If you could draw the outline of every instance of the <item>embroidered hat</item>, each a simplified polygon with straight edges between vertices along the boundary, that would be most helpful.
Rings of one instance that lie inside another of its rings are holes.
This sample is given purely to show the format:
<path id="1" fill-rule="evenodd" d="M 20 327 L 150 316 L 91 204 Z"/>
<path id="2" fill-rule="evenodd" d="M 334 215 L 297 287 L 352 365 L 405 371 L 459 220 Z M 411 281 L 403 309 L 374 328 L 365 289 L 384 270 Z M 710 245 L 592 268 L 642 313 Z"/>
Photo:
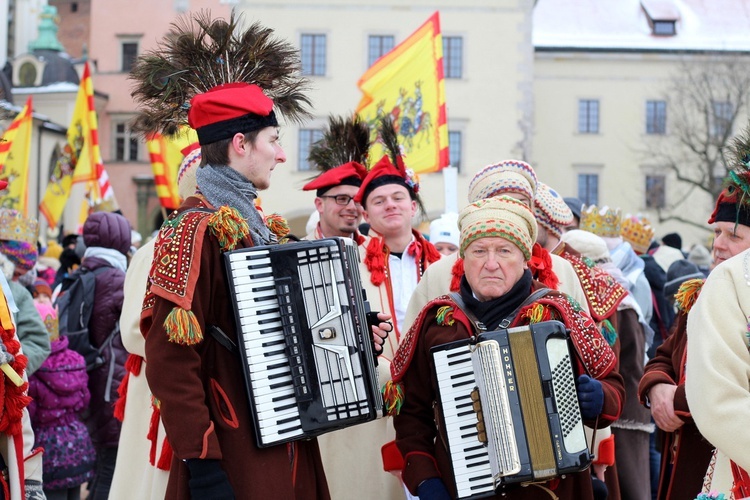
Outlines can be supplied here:
<path id="1" fill-rule="evenodd" d="M 611 261 L 610 253 L 606 243 L 602 238 L 591 232 L 578 229 L 565 232 L 562 236 L 562 241 L 569 245 L 583 256 L 592 260 L 598 263 Z"/>
<path id="2" fill-rule="evenodd" d="M 303 186 L 304 191 L 316 190 L 316 195 L 320 196 L 332 188 L 341 185 L 348 185 L 358 187 L 362 185 L 363 179 L 367 176 L 367 171 L 365 167 L 359 163 L 355 162 L 350 162 L 326 171 L 322 173 L 317 177 Z"/>
<path id="3" fill-rule="evenodd" d="M 38 222 L 35 218 L 27 217 L 15 209 L 5 208 L 0 208 L 0 240 L 9 240 L 23 242 L 27 243 L 36 247 L 38 236 Z"/>
<path id="4" fill-rule="evenodd" d="M 444 213 L 438 218 L 431 222 L 429 228 L 429 241 L 433 244 L 442 242 L 452 244 L 458 247 L 460 242 L 460 232 L 458 228 L 458 214 L 454 213 Z"/>
<path id="5" fill-rule="evenodd" d="M 539 182 L 537 186 L 536 196 L 534 198 L 534 214 L 538 222 L 548 230 L 557 235 L 558 238 L 562 236 L 563 228 L 573 223 L 573 213 L 564 200 L 554 189 L 543 183 Z"/>
<path id="6" fill-rule="evenodd" d="M 473 241 L 485 237 L 501 237 L 515 244 L 523 253 L 526 261 L 530 260 L 532 255 L 532 248 L 536 240 L 538 227 L 530 208 L 524 203 L 514 198 L 503 195 L 501 196 L 479 200 L 468 205 L 459 214 L 458 224 L 461 232 L 460 249 L 460 256 L 463 257 L 466 249 Z"/>
<path id="7" fill-rule="evenodd" d="M 640 255 L 647 253 L 654 236 L 654 230 L 651 226 L 649 221 L 645 217 L 628 215 L 622 219 L 621 226 L 621 235 L 624 241 L 628 242 L 636 253 Z"/>
<path id="8" fill-rule="evenodd" d="M 517 160 L 505 160 L 499 163 L 487 166 L 477 172 L 470 182 L 468 196 L 470 204 L 479 200 L 510 193 L 518 193 L 526 196 L 529 200 L 533 200 L 537 189 L 538 180 L 533 168 L 527 163 Z"/>
<path id="9" fill-rule="evenodd" d="M 595 205 L 590 205 L 583 208 L 579 225 L 579 229 L 591 232 L 601 237 L 616 238 L 621 238 L 621 212 L 620 208 L 614 209 L 605 206 L 600 209 Z"/>
<path id="10" fill-rule="evenodd" d="M 177 179 L 178 191 L 179 197 L 183 200 L 194 194 L 197 189 L 196 172 L 201 162 L 202 157 L 200 145 L 197 143 L 193 143 L 182 149 L 184 157 L 178 170 Z"/>

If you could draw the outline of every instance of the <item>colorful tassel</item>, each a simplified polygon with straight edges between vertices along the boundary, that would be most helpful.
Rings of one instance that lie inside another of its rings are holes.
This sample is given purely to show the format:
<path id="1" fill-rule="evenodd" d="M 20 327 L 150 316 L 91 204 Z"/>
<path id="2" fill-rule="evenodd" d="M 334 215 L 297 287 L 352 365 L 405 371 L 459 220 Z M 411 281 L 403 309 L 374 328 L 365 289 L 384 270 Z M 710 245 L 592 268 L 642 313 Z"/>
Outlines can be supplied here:
<path id="1" fill-rule="evenodd" d="M 391 380 L 385 383 L 382 391 L 387 415 L 394 416 L 399 414 L 403 404 L 404 396 L 403 384 L 400 382 L 395 382 Z"/>
<path id="2" fill-rule="evenodd" d="M 438 325 L 443 326 L 451 326 L 456 322 L 453 318 L 453 308 L 450 306 L 442 306 L 437 310 L 436 319 Z"/>
<path id="3" fill-rule="evenodd" d="M 450 286 L 450 292 L 457 292 L 460 290 L 460 286 L 461 280 L 464 275 L 464 263 L 463 259 L 459 257 L 456 261 L 452 267 L 452 274 Z"/>
<path id="4" fill-rule="evenodd" d="M 601 324 L 601 331 L 602 335 L 611 348 L 615 344 L 617 337 L 617 333 L 610 321 L 606 318 Z"/>
<path id="5" fill-rule="evenodd" d="M 238 242 L 249 234 L 249 227 L 247 221 L 243 219 L 237 210 L 226 206 L 223 206 L 218 210 L 209 216 L 208 225 L 213 235 L 218 239 L 222 251 L 229 251 L 234 249 Z"/>
<path id="6" fill-rule="evenodd" d="M 545 307 L 541 304 L 534 304 L 527 309 L 524 314 L 524 317 L 528 319 L 530 324 L 541 323 L 539 322 L 545 321 Z"/>
<path id="7" fill-rule="evenodd" d="M 182 345 L 195 345 L 203 341 L 203 335 L 200 326 L 194 313 L 179 307 L 175 307 L 167 316 L 164 323 L 164 328 L 168 335 L 170 341 Z"/>
<path id="8" fill-rule="evenodd" d="M 683 282 L 675 295 L 675 301 L 679 309 L 684 312 L 689 312 L 699 295 L 705 280 L 703 279 L 692 279 Z"/>
<path id="9" fill-rule="evenodd" d="M 273 213 L 265 217 L 265 223 L 269 230 L 276 235 L 280 241 L 290 233 L 290 228 L 288 222 L 284 217 L 277 213 Z"/>

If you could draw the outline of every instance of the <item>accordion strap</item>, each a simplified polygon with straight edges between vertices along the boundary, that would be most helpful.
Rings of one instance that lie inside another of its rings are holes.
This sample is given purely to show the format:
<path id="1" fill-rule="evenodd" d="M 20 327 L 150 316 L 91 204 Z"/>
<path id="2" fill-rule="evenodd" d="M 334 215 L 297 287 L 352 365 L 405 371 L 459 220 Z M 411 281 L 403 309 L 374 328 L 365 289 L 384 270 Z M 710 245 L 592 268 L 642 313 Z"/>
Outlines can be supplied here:
<path id="1" fill-rule="evenodd" d="M 505 319 L 501 321 L 498 327 L 502 329 L 506 328 L 510 325 L 521 310 L 525 307 L 533 303 L 546 295 L 552 290 L 548 288 L 541 288 L 530 295 L 509 315 Z M 475 327 L 478 332 L 483 332 L 487 331 L 487 328 L 466 305 L 459 292 L 451 292 L 449 295 L 451 299 L 458 305 Z"/>

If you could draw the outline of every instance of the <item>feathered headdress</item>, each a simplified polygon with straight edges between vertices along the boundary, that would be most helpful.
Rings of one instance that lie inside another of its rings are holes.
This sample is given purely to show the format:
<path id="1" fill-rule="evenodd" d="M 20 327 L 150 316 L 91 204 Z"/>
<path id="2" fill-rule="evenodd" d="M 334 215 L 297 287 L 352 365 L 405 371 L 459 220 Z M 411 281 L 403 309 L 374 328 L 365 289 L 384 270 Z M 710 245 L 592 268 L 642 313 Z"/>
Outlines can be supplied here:
<path id="1" fill-rule="evenodd" d="M 308 161 L 324 172 L 350 162 L 355 162 L 363 166 L 367 166 L 370 143 L 370 128 L 357 114 L 350 118 L 338 117 L 331 115 L 328 120 L 328 128 L 324 133 L 323 138 L 312 145 L 308 157 Z"/>
<path id="2" fill-rule="evenodd" d="M 370 192 L 379 186 L 392 183 L 404 185 L 410 192 L 423 214 L 426 213 L 419 194 L 419 178 L 411 169 L 406 168 L 398 141 L 398 136 L 392 120 L 388 115 L 380 119 L 379 138 L 387 152 L 372 168 L 363 182 L 355 199 L 358 203 L 364 203 Z"/>
<path id="3" fill-rule="evenodd" d="M 356 115 L 351 118 L 336 117 L 332 115 L 329 119 L 328 127 L 322 139 L 318 141 L 311 147 L 307 160 L 323 172 L 315 177 L 302 188 L 306 191 L 317 190 L 317 196 L 321 196 L 329 189 L 344 184 L 359 187 L 367 174 L 366 166 L 368 158 L 370 143 L 370 133 L 369 126 Z"/>
<path id="4" fill-rule="evenodd" d="M 724 182 L 724 187 L 717 200 L 715 208 L 708 222 L 711 224 L 719 221 L 732 222 L 744 225 L 750 226 L 750 126 L 734 138 L 729 148 L 728 160 L 730 171 Z"/>
<path id="5" fill-rule="evenodd" d="M 131 95 L 141 109 L 133 124 L 135 130 L 143 132 L 160 132 L 166 135 L 175 135 L 187 121 L 192 99 L 232 84 L 235 90 L 233 98 L 225 100 L 238 108 L 208 121 L 225 121 L 238 118 L 245 112 L 266 117 L 264 97 L 270 98 L 271 105 L 287 119 L 299 122 L 308 117 L 310 102 L 305 93 L 309 82 L 300 76 L 299 52 L 291 43 L 274 38 L 273 30 L 256 23 L 245 30 L 240 30 L 240 19 L 232 13 L 229 20 L 210 18 L 210 13 L 202 11 L 191 16 L 184 16 L 175 21 L 157 48 L 140 56 L 129 77 L 136 82 Z M 251 95 L 237 102 L 237 89 L 244 91 L 250 87 L 261 90 L 257 96 Z M 257 100 L 256 106 L 242 109 L 246 100 Z M 207 115 L 215 113 L 214 109 L 207 110 Z"/>

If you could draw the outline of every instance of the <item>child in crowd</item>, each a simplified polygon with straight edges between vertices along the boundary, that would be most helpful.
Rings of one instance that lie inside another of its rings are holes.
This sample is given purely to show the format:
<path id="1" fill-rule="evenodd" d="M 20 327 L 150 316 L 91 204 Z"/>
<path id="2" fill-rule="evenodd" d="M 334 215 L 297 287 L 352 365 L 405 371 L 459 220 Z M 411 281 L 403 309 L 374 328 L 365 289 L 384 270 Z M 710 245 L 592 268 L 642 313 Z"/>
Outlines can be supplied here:
<path id="1" fill-rule="evenodd" d="M 35 436 L 35 447 L 44 447 L 43 464 L 44 491 L 48 500 L 79 500 L 82 483 L 92 480 L 95 463 L 95 452 L 86 427 L 80 416 L 80 412 L 89 405 L 90 395 L 87 385 L 88 379 L 85 362 L 81 355 L 69 349 L 67 337 L 59 337 L 57 313 L 53 307 L 47 303 L 36 301 L 36 306 L 48 330 L 51 344 L 51 354 L 29 380 L 29 395 L 34 399 L 28 407 Z"/>

